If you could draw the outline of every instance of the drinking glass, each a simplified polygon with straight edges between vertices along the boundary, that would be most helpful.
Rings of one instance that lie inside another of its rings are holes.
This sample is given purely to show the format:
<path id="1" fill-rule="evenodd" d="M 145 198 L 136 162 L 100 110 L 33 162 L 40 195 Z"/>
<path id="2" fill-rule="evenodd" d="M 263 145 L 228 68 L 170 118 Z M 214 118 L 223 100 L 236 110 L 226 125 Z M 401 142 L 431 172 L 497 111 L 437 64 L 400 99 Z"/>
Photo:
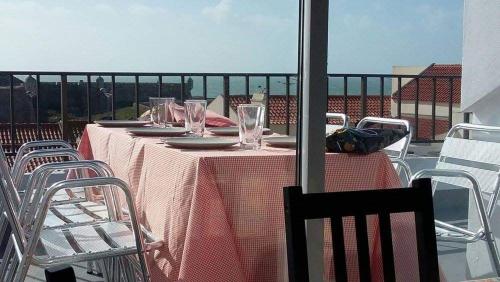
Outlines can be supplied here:
<path id="1" fill-rule="evenodd" d="M 150 107 L 150 117 L 154 127 L 162 127 L 171 126 L 173 122 L 173 114 L 172 112 L 173 108 L 172 106 L 175 102 L 175 98 L 153 97 L 149 97 Z"/>
<path id="2" fill-rule="evenodd" d="M 207 101 L 205 100 L 187 100 L 184 102 L 185 114 L 185 128 L 187 132 L 194 136 L 203 137 L 205 128 L 206 111 Z"/>
<path id="3" fill-rule="evenodd" d="M 264 122 L 264 118 L 265 108 L 263 105 L 253 104 L 242 104 L 237 107 L 239 123 L 239 134 L 240 142 L 242 147 L 256 150 L 260 149 Z"/>
<path id="4" fill-rule="evenodd" d="M 165 106 L 165 123 L 166 127 L 173 127 L 173 125 L 175 121 L 174 115 L 175 105 L 175 98 L 171 97 L 167 98 L 163 98 L 166 99 Z"/>

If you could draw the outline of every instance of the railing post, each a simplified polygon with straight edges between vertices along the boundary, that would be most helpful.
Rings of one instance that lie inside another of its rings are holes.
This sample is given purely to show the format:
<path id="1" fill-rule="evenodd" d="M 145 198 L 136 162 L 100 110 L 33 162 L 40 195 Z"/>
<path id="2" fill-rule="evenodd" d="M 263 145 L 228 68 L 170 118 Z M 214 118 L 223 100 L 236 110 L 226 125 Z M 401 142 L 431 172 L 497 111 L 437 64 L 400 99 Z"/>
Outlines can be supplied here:
<path id="1" fill-rule="evenodd" d="M 343 77 L 343 81 L 344 101 L 344 114 L 348 115 L 348 77 L 346 76 Z"/>
<path id="2" fill-rule="evenodd" d="M 415 140 L 418 140 L 419 134 L 419 92 L 420 82 L 419 78 L 416 78 L 416 92 L 414 109 L 415 125 L 415 130 L 414 134 Z"/>
<path id="3" fill-rule="evenodd" d="M 135 75 L 134 91 L 135 109 L 136 115 L 136 119 L 139 118 L 139 76 L 137 75 Z"/>
<path id="4" fill-rule="evenodd" d="M 470 123 L 470 117 L 471 113 L 469 112 L 465 112 L 464 115 L 464 123 Z M 465 130 L 464 133 L 464 139 L 469 139 L 469 130 Z"/>
<path id="5" fill-rule="evenodd" d="M 116 116 L 116 108 L 115 110 L 116 104 L 116 100 L 115 77 L 113 74 L 111 78 L 112 80 L 111 101 L 112 119 L 113 120 L 115 120 Z"/>
<path id="6" fill-rule="evenodd" d="M 385 87 L 384 82 L 385 84 L 384 78 L 382 75 L 380 78 L 380 113 L 380 117 L 384 117 L 384 103 L 385 98 L 384 94 Z"/>
<path id="7" fill-rule="evenodd" d="M 9 81 L 10 85 L 9 90 L 9 94 L 10 100 L 9 98 L 10 116 L 10 122 L 11 148 L 11 153 L 15 153 L 15 144 L 17 140 L 16 128 L 15 115 L 15 111 L 14 90 L 14 85 L 13 80 L 14 76 L 11 74 L 9 77 Z"/>
<path id="8" fill-rule="evenodd" d="M 181 102 L 184 102 L 185 98 L 185 79 L 184 75 L 181 75 Z"/>
<path id="9" fill-rule="evenodd" d="M 436 77 L 433 77 L 432 80 L 432 91 L 433 95 L 432 102 L 432 110 L 431 114 L 432 122 L 432 140 L 435 140 L 436 138 L 436 125 L 435 127 L 436 119 L 436 86 L 437 80 L 436 82 Z"/>
<path id="10" fill-rule="evenodd" d="M 245 77 L 245 89 L 246 103 L 250 103 L 251 102 L 250 99 L 250 94 L 249 81 L 249 77 L 247 74 Z"/>
<path id="11" fill-rule="evenodd" d="M 207 77 L 205 74 L 203 77 L 203 97 L 206 101 L 207 97 Z"/>
<path id="12" fill-rule="evenodd" d="M 87 85 L 86 89 L 87 103 L 88 108 L 87 109 L 87 121 L 88 123 L 92 123 L 92 108 L 91 89 L 91 76 L 89 75 L 87 75 Z"/>
<path id="13" fill-rule="evenodd" d="M 69 141 L 69 134 L 68 117 L 68 113 L 67 109 L 68 103 L 67 99 L 68 97 L 68 92 L 67 75 L 62 74 L 64 75 L 61 75 L 60 97 L 61 105 L 61 123 L 62 139 L 66 141 Z"/>
<path id="14" fill-rule="evenodd" d="M 449 118 L 448 123 L 448 127 L 450 130 L 453 125 L 453 77 L 449 77 L 449 91 L 450 89 L 449 96 L 449 110 L 448 114 Z"/>
<path id="15" fill-rule="evenodd" d="M 290 133 L 290 75 L 289 77 L 287 74 L 285 84 L 286 82 L 286 121 L 287 119 L 286 128 L 286 134 L 289 135 Z"/>
<path id="16" fill-rule="evenodd" d="M 225 117 L 229 117 L 230 113 L 229 108 L 230 110 L 230 80 L 228 75 L 224 75 L 223 78 L 223 86 L 224 114 Z"/>
<path id="17" fill-rule="evenodd" d="M 162 75 L 158 75 L 158 88 L 157 93 L 158 91 L 158 97 L 162 97 L 162 83 L 163 85 L 162 79 Z"/>
<path id="18" fill-rule="evenodd" d="M 402 95 L 402 80 L 400 76 L 397 78 L 398 86 L 398 92 L 397 109 L 397 118 L 400 119 L 401 119 L 401 113 Z"/>
<path id="19" fill-rule="evenodd" d="M 270 103 L 271 95 L 270 97 L 271 92 L 270 87 L 270 78 L 268 74 L 266 77 L 266 93 L 265 116 L 265 125 L 268 127 L 270 127 Z"/>
<path id="20" fill-rule="evenodd" d="M 361 109 L 360 114 L 360 119 L 364 118 L 367 114 L 367 77 L 363 76 L 361 77 L 360 102 Z"/>
<path id="21" fill-rule="evenodd" d="M 36 75 L 36 83 L 37 81 L 36 87 L 37 91 L 35 99 L 36 99 L 36 115 L 37 133 L 37 140 L 41 140 L 41 134 L 40 115 L 40 103 L 39 105 L 40 97 L 40 75 Z"/>

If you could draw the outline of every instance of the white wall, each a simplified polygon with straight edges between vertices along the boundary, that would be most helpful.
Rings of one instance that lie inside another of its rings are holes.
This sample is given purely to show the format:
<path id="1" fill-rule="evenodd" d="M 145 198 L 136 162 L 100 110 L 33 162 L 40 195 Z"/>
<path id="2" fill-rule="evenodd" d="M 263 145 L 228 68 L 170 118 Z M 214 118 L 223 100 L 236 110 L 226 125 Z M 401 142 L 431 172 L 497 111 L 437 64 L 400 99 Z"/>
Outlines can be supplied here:
<path id="1" fill-rule="evenodd" d="M 500 116 L 499 112 L 500 100 L 500 0 L 464 0 L 464 21 L 462 87 L 462 111 L 473 113 L 472 122 L 500 126 Z M 469 273 L 472 278 L 497 276 L 493 270 L 486 246 L 482 241 L 474 244 L 468 244 L 466 254 Z M 494 215 L 492 220 L 493 232 L 497 240 L 497 244 L 500 243 L 499 219 L 499 215 Z M 469 212 L 474 211 L 474 203 L 469 201 Z M 475 218 L 470 215 L 469 218 Z"/>
<path id="2" fill-rule="evenodd" d="M 407 75 L 417 75 L 419 74 L 429 67 L 430 66 L 393 66 L 392 69 L 392 74 Z M 390 93 L 394 93 L 399 90 L 398 89 L 398 79 L 393 77 L 392 82 L 392 92 Z M 402 87 L 412 80 L 412 78 L 402 78 L 401 81 L 401 87 Z"/>
<path id="3" fill-rule="evenodd" d="M 465 0 L 464 3 L 463 55 L 462 88 L 462 111 L 473 113 L 473 122 L 494 125 L 500 125 L 499 104 L 500 106 L 500 0 Z"/>

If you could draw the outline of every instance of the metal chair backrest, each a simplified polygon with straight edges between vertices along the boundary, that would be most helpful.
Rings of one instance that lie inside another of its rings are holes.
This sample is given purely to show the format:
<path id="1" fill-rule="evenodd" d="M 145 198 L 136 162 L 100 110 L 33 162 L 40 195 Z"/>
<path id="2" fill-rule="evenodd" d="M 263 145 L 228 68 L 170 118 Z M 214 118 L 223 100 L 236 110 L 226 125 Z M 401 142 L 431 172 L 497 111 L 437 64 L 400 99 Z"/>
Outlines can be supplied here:
<path id="1" fill-rule="evenodd" d="M 491 197 L 490 204 L 487 209 L 487 214 L 490 215 L 493 211 L 500 186 L 500 138 L 497 143 L 491 138 L 484 137 L 494 137 L 495 134 L 500 134 L 500 127 L 488 126 L 462 123 L 454 126 L 448 133 L 444 141 L 438 161 L 436 165 L 436 169 L 453 169 L 464 170 L 472 174 L 479 184 L 483 196 Z M 470 182 L 463 178 L 440 177 L 436 177 L 432 179 L 438 184 L 451 185 L 466 188 L 471 188 Z M 468 132 L 471 138 L 465 139 L 459 135 L 460 131 Z M 481 132 L 484 136 L 475 136 Z"/>
<path id="2" fill-rule="evenodd" d="M 284 188 L 285 215 L 289 281 L 309 281 L 308 268 L 305 220 L 314 219 L 330 218 L 331 224 L 335 281 L 348 281 L 346 262 L 343 218 L 353 216 L 355 223 L 359 273 L 360 281 L 371 281 L 371 254 L 369 246 L 366 215 L 378 215 L 380 230 L 384 281 L 396 281 L 394 264 L 392 235 L 390 215 L 394 213 L 409 212 L 414 212 L 415 218 L 418 257 L 420 281 L 439 281 L 439 272 L 437 256 L 431 183 L 430 179 L 419 179 L 412 183 L 412 189 L 384 189 L 380 190 L 303 194 L 301 187 L 292 187 Z"/>
<path id="3" fill-rule="evenodd" d="M 373 125 L 385 125 L 401 127 L 409 133 L 406 136 L 397 142 L 383 149 L 389 156 L 401 159 L 402 161 L 406 157 L 407 151 L 412 138 L 412 130 L 410 124 L 407 120 L 399 119 L 386 118 L 372 117 L 365 117 L 357 123 L 357 128 L 368 128 Z"/>
<path id="4" fill-rule="evenodd" d="M 57 148 L 55 149 L 41 149 L 27 153 L 16 163 L 14 163 L 12 171 L 12 176 L 13 180 L 17 187 L 19 187 L 22 185 L 23 177 L 27 168 L 28 164 L 32 161 L 36 159 L 53 158 L 66 158 L 69 160 L 82 160 L 84 159 L 79 152 L 72 148 L 71 149 L 65 148 Z"/>
<path id="5" fill-rule="evenodd" d="M 15 158 L 14 163 L 15 164 L 19 164 L 22 157 L 28 153 L 33 150 L 43 149 L 47 149 L 62 148 L 73 149 L 72 145 L 67 142 L 63 140 L 45 140 L 41 141 L 33 141 L 25 143 L 19 147 Z M 11 173 L 13 173 L 16 169 L 15 165 L 12 168 Z"/>
<path id="6" fill-rule="evenodd" d="M 341 121 L 341 124 L 339 125 L 333 124 L 329 124 L 327 121 L 326 128 L 326 132 L 328 133 L 336 130 L 340 128 L 345 128 L 349 126 L 349 118 L 346 114 L 340 113 L 326 113 L 326 118 L 327 120 L 336 119 Z"/>

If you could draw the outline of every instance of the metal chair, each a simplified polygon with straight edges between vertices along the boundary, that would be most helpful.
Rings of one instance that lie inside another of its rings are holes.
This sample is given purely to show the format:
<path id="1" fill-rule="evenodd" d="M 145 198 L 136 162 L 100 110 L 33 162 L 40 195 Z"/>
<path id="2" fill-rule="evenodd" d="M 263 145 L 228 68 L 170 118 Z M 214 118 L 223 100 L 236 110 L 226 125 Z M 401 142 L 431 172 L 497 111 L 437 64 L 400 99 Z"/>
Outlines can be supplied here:
<path id="1" fill-rule="evenodd" d="M 487 251 L 491 254 L 492 269 L 496 272 L 496 276 L 500 276 L 500 258 L 491 224 L 497 203 L 500 189 L 500 143 L 489 140 L 473 139 L 467 139 L 459 136 L 460 130 L 472 134 L 485 134 L 489 135 L 500 134 L 500 127 L 461 123 L 452 127 L 445 139 L 435 169 L 425 169 L 413 174 L 412 180 L 424 177 L 432 177 L 435 190 L 445 186 L 468 188 L 471 192 L 470 196 L 474 199 L 473 204 L 469 200 L 469 228 L 464 228 L 437 220 L 436 221 L 438 240 L 446 241 L 461 242 L 469 244 L 480 241 L 486 241 Z"/>
<path id="2" fill-rule="evenodd" d="M 60 181 L 52 185 L 42 197 L 34 224 L 31 230 L 27 232 L 21 223 L 19 216 L 11 199 L 8 190 L 14 188 L 7 186 L 2 174 L 0 184 L 0 198 L 5 211 L 2 215 L 6 217 L 11 229 L 7 250 L 3 257 L 0 274 L 0 281 L 24 281 L 29 267 L 31 263 L 45 267 L 63 264 L 68 264 L 84 261 L 97 261 L 109 259 L 119 256 L 128 258 L 138 255 L 138 262 L 131 265 L 142 274 L 138 275 L 128 269 L 123 269 L 118 279 L 128 281 L 149 281 L 149 275 L 144 255 L 143 234 L 136 218 L 133 199 L 126 183 L 116 178 L 104 177 Z M 57 191 L 85 187 L 96 187 L 112 190 L 118 190 L 124 193 L 129 211 L 129 220 L 118 219 L 105 221 L 97 223 L 85 223 L 57 228 L 43 228 L 52 200 Z M 105 272 L 105 280 L 109 273 Z"/>
<path id="3" fill-rule="evenodd" d="M 403 160 L 405 159 L 409 145 L 411 141 L 412 135 L 412 128 L 407 120 L 399 119 L 386 118 L 372 117 L 365 117 L 359 121 L 356 127 L 359 128 L 368 128 L 372 125 L 386 125 L 402 127 L 409 134 L 404 138 L 403 138 L 397 142 L 383 149 L 391 158 L 397 158 Z"/>
<path id="4" fill-rule="evenodd" d="M 341 125 L 329 124 L 327 122 L 326 127 L 326 132 L 327 134 L 335 131 L 338 129 L 343 128 L 345 128 L 349 126 L 349 118 L 346 114 L 340 113 L 326 113 L 326 116 L 327 120 L 330 119 L 338 119 L 342 121 L 342 123 Z"/>
<path id="5" fill-rule="evenodd" d="M 359 191 L 303 194 L 301 187 L 292 187 L 284 188 L 285 218 L 289 280 L 293 282 L 300 281 L 309 281 L 308 268 L 305 220 L 330 218 L 332 238 L 335 280 L 339 282 L 348 281 L 343 221 L 344 217 L 354 217 L 359 275 L 359 281 L 371 281 L 371 256 L 372 252 L 369 247 L 366 215 L 378 215 L 384 281 L 396 281 L 394 264 L 391 223 L 390 215 L 394 213 L 409 212 L 414 212 L 415 218 L 418 258 L 420 281 L 439 281 L 439 271 L 434 222 L 431 181 L 427 178 L 412 182 L 413 189 L 390 189 Z"/>
<path id="6" fill-rule="evenodd" d="M 9 172 L 6 158 L 2 149 L 0 147 L 0 171 L 15 189 L 10 190 L 20 192 L 12 194 L 11 198 L 21 217 L 21 224 L 25 227 L 32 224 L 36 209 L 48 183 L 49 178 L 54 172 L 64 170 L 74 170 L 78 178 L 88 178 L 87 169 L 97 176 L 108 177 L 114 176 L 111 168 L 105 163 L 98 161 L 71 161 L 83 159 L 76 150 L 66 148 L 40 149 L 31 151 L 20 157 L 15 170 L 17 182 L 13 181 Z M 65 191 L 61 190 L 55 195 L 45 223 L 45 227 L 52 228 L 58 226 L 107 219 L 109 215 L 114 219 L 122 213 L 117 202 L 117 196 L 105 190 L 104 197 L 106 204 L 91 201 L 90 189 L 79 188 L 72 191 L 71 196 Z M 23 183 L 23 188 L 19 188 L 24 175 L 24 170 L 30 161 L 36 158 L 53 157 L 67 157 L 70 161 L 43 164 L 38 167 L 31 173 L 27 175 L 28 180 Z M 53 142 L 31 142 L 22 146 L 20 152 L 26 152 L 30 148 L 34 148 L 43 145 L 64 145 L 63 140 Z M 0 236 L 5 236 L 7 226 L 3 217 L 0 221 Z M 93 273 L 93 266 L 89 262 L 88 273 Z M 23 154 L 18 152 L 18 156 Z"/>
<path id="7" fill-rule="evenodd" d="M 390 157 L 393 164 L 397 172 L 401 175 L 402 171 L 404 175 L 404 180 L 408 181 L 408 182 L 403 181 L 403 183 L 409 183 L 409 178 L 411 177 L 411 171 L 409 166 L 405 165 L 404 161 L 406 157 L 407 153 L 412 137 L 412 129 L 408 120 L 387 118 L 373 117 L 365 117 L 359 121 L 356 127 L 359 128 L 368 128 L 374 125 L 382 126 L 386 125 L 396 127 L 402 127 L 408 134 L 403 138 L 397 142 L 389 146 L 384 148 L 384 152 Z"/>

